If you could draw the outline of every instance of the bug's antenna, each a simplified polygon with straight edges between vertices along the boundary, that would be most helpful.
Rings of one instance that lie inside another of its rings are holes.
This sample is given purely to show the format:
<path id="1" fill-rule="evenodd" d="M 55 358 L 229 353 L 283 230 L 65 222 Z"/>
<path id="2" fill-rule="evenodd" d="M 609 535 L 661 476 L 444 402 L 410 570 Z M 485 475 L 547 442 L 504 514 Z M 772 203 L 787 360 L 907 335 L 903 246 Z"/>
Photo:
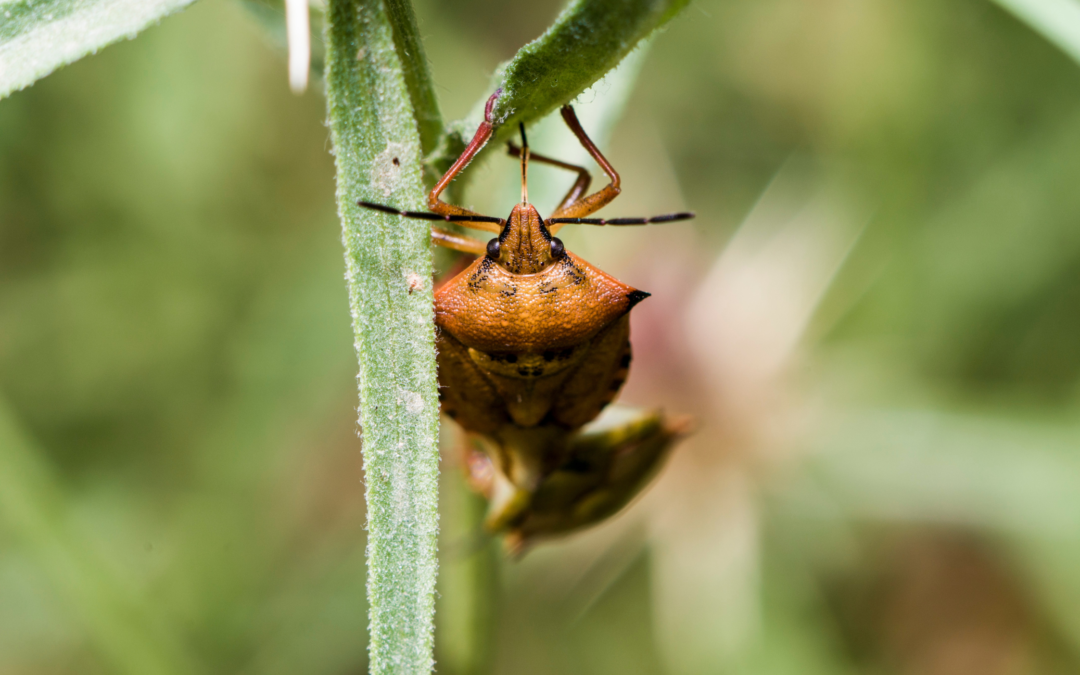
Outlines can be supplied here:
<path id="1" fill-rule="evenodd" d="M 521 157 L 522 189 L 522 204 L 528 204 L 527 178 L 527 169 L 529 157 L 529 148 L 525 131 L 524 123 L 522 122 L 519 127 L 522 143 Z"/>
<path id="2" fill-rule="evenodd" d="M 550 224 L 576 224 L 624 226 L 629 225 L 641 225 L 653 223 L 663 223 L 687 220 L 694 218 L 696 214 L 689 212 L 680 212 L 649 217 L 615 218 L 611 219 L 589 218 L 576 218 L 572 217 L 562 218 L 549 218 L 546 222 Z"/>
<path id="3" fill-rule="evenodd" d="M 360 200 L 357 205 L 366 208 L 393 215 L 422 220 L 468 223 L 473 222 L 494 223 L 502 226 L 506 224 L 504 219 L 476 214 L 450 214 L 446 215 L 428 212 L 405 211 L 386 205 Z"/>

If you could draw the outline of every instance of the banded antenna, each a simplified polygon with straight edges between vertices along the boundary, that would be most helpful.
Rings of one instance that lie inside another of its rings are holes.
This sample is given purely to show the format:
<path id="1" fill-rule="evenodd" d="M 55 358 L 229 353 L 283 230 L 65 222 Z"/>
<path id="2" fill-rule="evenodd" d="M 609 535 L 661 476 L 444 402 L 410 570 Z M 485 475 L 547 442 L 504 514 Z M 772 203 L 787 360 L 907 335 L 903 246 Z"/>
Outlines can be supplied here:
<path id="1" fill-rule="evenodd" d="M 546 222 L 550 224 L 576 224 L 624 226 L 633 225 L 641 225 L 653 223 L 662 223 L 688 220 L 694 218 L 696 214 L 692 212 L 680 212 L 643 218 L 615 218 L 611 219 L 591 218 L 549 218 Z"/>
<path id="2" fill-rule="evenodd" d="M 390 206 L 360 200 L 356 203 L 362 207 L 390 214 L 409 218 L 433 221 L 460 222 L 484 222 L 505 225 L 505 219 L 487 216 L 464 214 L 443 215 L 430 212 L 404 211 Z"/>

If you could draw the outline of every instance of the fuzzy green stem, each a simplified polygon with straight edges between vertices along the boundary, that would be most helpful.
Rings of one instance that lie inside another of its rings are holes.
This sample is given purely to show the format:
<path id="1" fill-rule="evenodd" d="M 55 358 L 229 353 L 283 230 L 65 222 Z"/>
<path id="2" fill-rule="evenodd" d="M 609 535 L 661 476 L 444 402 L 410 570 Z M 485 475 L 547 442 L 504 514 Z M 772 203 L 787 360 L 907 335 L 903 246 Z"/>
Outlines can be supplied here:
<path id="1" fill-rule="evenodd" d="M 414 12 L 408 0 L 385 0 L 387 15 L 393 28 L 395 44 L 398 56 L 402 64 L 405 81 L 413 107 L 419 134 L 422 154 L 426 156 L 435 149 L 443 132 L 443 125 L 433 84 L 417 28 Z"/>
<path id="2" fill-rule="evenodd" d="M 337 196 L 346 252 L 347 276 L 359 364 L 359 388 L 368 517 L 368 592 L 370 607 L 370 672 L 376 674 L 428 674 L 432 667 L 432 639 L 436 561 L 438 459 L 436 439 L 438 420 L 433 321 L 429 225 L 359 208 L 355 201 L 362 198 L 412 210 L 424 207 L 420 137 L 391 22 L 381 0 L 329 0 L 327 22 L 327 88 L 331 131 L 337 168 Z"/>

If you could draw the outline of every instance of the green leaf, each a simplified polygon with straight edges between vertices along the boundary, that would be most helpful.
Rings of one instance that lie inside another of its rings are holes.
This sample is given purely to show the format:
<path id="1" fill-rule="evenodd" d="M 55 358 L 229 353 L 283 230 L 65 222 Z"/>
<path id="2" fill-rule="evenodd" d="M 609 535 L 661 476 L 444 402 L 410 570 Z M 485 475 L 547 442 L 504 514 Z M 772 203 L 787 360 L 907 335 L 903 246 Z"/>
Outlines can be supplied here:
<path id="1" fill-rule="evenodd" d="M 502 93 L 494 106 L 493 115 L 496 122 L 511 130 L 520 122 L 527 122 L 543 117 L 575 97 L 613 68 L 646 37 L 673 17 L 690 0 L 575 0 L 559 15 L 554 23 L 541 37 L 522 48 L 511 61 L 500 68 Z"/>
<path id="2" fill-rule="evenodd" d="M 491 113 L 497 125 L 494 138 L 485 150 L 495 147 L 515 133 L 519 122 L 529 124 L 544 117 L 576 97 L 614 68 L 646 38 L 676 15 L 690 0 L 572 0 L 543 35 L 523 47 L 514 57 L 496 70 L 492 89 L 501 88 L 502 92 Z M 428 160 L 433 166 L 444 168 L 455 158 L 480 123 L 487 95 L 477 104 L 468 118 L 452 123 L 440 152 Z"/>
<path id="3" fill-rule="evenodd" d="M 574 106 L 578 118 L 594 143 L 601 148 L 605 148 L 628 102 L 649 49 L 649 41 L 645 41 L 616 68 L 608 73 L 594 86 L 586 90 L 586 96 Z M 571 163 L 586 165 L 591 161 L 589 154 L 559 116 L 553 115 L 537 123 L 529 132 L 529 140 L 534 148 L 543 148 L 543 153 Z M 530 178 L 530 199 L 534 204 L 554 207 L 567 191 L 567 176 L 559 172 L 535 172 Z"/>
<path id="4" fill-rule="evenodd" d="M 370 605 L 370 673 L 426 673 L 431 671 L 437 524 L 438 421 L 432 293 L 432 257 L 428 224 L 358 208 L 356 200 L 365 199 L 408 209 L 422 209 L 426 203 L 422 177 L 420 136 L 394 28 L 381 0 L 330 0 L 327 15 L 327 85 L 330 125 L 336 162 L 338 207 L 343 226 L 348 284 L 359 363 L 360 419 L 362 427 L 368 513 L 368 593 Z M 413 49 L 408 58 L 423 58 Z"/>
<path id="5" fill-rule="evenodd" d="M 0 3 L 0 99 L 25 87 L 58 68 L 123 38 L 129 38 L 160 19 L 189 5 L 195 0 L 7 0 Z"/>
<path id="6" fill-rule="evenodd" d="M 1075 0 L 992 0 L 997 4 L 1014 15 L 1033 29 L 1080 64 L 1080 3 Z"/>

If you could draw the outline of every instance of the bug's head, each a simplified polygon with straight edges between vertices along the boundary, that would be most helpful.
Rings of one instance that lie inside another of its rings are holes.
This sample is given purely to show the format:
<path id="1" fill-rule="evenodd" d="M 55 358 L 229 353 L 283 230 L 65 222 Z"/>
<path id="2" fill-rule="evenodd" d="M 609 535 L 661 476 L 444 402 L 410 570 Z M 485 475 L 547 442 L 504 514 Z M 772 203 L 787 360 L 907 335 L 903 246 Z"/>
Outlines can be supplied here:
<path id="1" fill-rule="evenodd" d="M 552 236 L 533 204 L 523 203 L 515 206 L 498 238 L 489 241 L 487 255 L 505 269 L 514 274 L 534 274 L 542 271 L 565 255 L 563 244 L 559 239 Z"/>
<path id="2" fill-rule="evenodd" d="M 562 242 L 551 235 L 539 213 L 528 201 L 527 176 L 529 148 L 523 124 L 519 125 L 522 141 L 521 162 L 521 203 L 515 206 L 499 237 L 489 242 L 487 256 L 515 275 L 539 273 L 566 254 Z"/>

